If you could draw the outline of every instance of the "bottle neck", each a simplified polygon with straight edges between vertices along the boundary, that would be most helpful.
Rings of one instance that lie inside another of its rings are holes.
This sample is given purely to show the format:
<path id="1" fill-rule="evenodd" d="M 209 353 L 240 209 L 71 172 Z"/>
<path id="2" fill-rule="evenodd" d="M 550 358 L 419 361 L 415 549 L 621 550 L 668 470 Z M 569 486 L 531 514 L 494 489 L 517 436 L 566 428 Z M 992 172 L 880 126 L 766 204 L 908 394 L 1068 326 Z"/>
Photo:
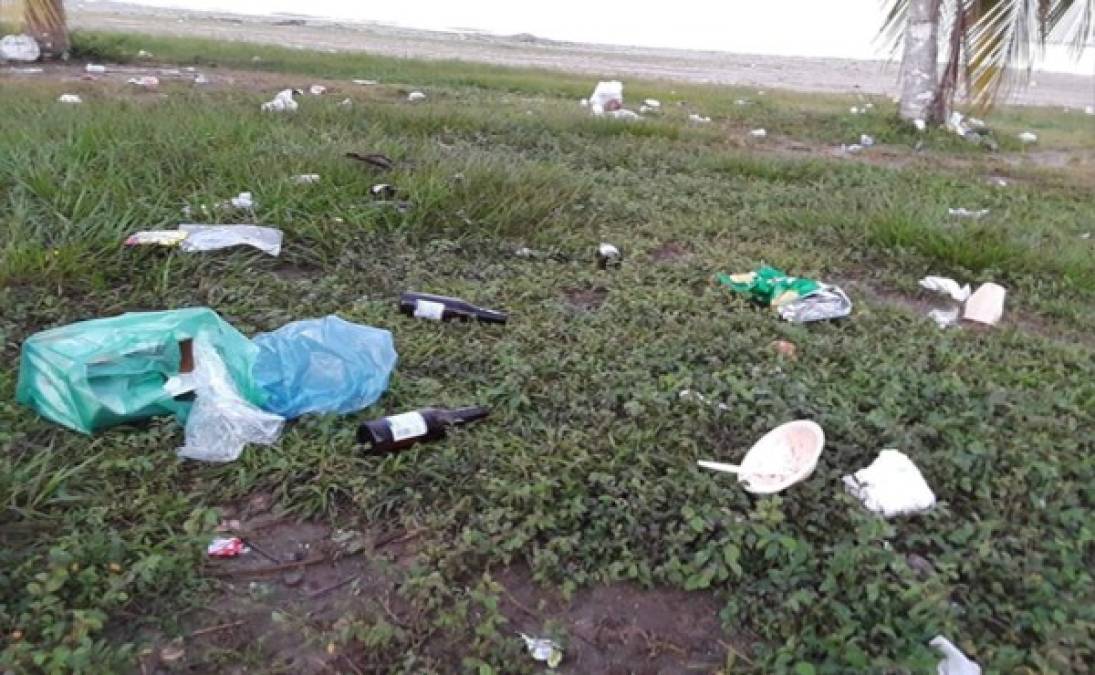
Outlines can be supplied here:
<path id="1" fill-rule="evenodd" d="M 490 411 L 488 407 L 482 406 L 473 406 L 453 409 L 445 411 L 445 417 L 452 424 L 460 425 L 475 421 L 487 417 Z"/>

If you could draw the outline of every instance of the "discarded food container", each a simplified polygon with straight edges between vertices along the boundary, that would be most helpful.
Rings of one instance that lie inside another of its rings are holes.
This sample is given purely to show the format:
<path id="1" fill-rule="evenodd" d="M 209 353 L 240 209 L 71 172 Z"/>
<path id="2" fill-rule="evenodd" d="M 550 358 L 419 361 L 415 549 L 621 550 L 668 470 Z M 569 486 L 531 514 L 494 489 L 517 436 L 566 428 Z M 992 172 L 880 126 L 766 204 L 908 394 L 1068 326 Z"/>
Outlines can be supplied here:
<path id="1" fill-rule="evenodd" d="M 31 62 L 38 60 L 41 55 L 38 43 L 31 35 L 23 34 L 4 35 L 0 40 L 0 61 L 6 60 L 10 61 Z"/>
<path id="2" fill-rule="evenodd" d="M 1037 135 L 1031 132 L 1022 132 L 1017 136 L 1020 141 L 1024 144 L 1031 144 L 1036 143 L 1038 139 Z"/>
<path id="3" fill-rule="evenodd" d="M 817 423 L 807 420 L 796 420 L 779 426 L 767 433 L 749 450 L 740 465 L 734 465 L 708 461 L 698 461 L 699 466 L 718 471 L 737 474 L 738 480 L 746 490 L 758 494 L 770 494 L 779 492 L 808 477 L 814 470 L 824 446 L 824 432 Z"/>
<path id="4" fill-rule="evenodd" d="M 277 258 L 280 253 L 283 237 L 282 231 L 276 228 L 246 224 L 234 225 L 217 225 L 179 224 L 179 230 L 187 235 L 180 244 L 181 251 L 192 252 L 213 251 L 240 245 L 250 246 Z"/>
<path id="5" fill-rule="evenodd" d="M 295 184 L 302 185 L 319 183 L 321 178 L 319 174 L 300 174 L 293 176 L 293 181 Z"/>
<path id="6" fill-rule="evenodd" d="M 252 341 L 259 349 L 252 372 L 254 383 L 263 391 L 265 398 L 264 409 L 290 419 L 311 413 L 348 413 L 357 411 L 375 403 L 388 387 L 390 377 L 398 360 L 392 335 L 389 331 L 346 321 L 337 316 L 331 315 L 324 318 L 294 321 L 272 332 L 259 334 Z"/>
<path id="7" fill-rule="evenodd" d="M 132 313 L 80 322 L 36 333 L 23 342 L 15 400 L 33 408 L 43 417 L 86 435 L 111 426 L 164 415 L 174 415 L 184 422 L 191 407 L 190 401 L 178 400 L 163 387 L 169 378 L 194 369 L 193 340 L 199 333 L 208 336 L 244 398 L 257 405 L 264 403 L 264 393 L 252 383 L 251 372 L 259 348 L 208 308 L 192 308 L 168 311 Z"/>
<path id="8" fill-rule="evenodd" d="M 940 635 L 930 640 L 929 645 L 941 653 L 944 658 L 937 664 L 937 675 L 981 675 L 981 668 L 977 663 L 971 660 L 956 646 L 947 639 Z"/>
<path id="9" fill-rule="evenodd" d="M 440 321 L 460 320 L 465 321 L 476 320 L 482 323 L 505 324 L 508 319 L 508 314 L 501 312 L 480 307 L 458 298 L 415 292 L 406 292 L 401 295 L 399 306 L 401 313 L 418 318 Z"/>
<path id="10" fill-rule="evenodd" d="M 286 89 L 277 93 L 272 100 L 261 104 L 261 110 L 267 112 L 292 112 L 297 110 L 299 106 L 294 99 L 294 95 L 298 93 L 298 90 L 290 89 Z"/>
<path id="11" fill-rule="evenodd" d="M 869 466 L 842 478 L 848 492 L 861 501 L 867 509 L 888 518 L 925 512 L 935 505 L 935 497 L 915 464 L 899 450 L 887 449 L 881 451 L 878 456 Z"/>
<path id="12" fill-rule="evenodd" d="M 759 129 L 754 129 L 750 131 L 750 136 L 754 138 L 762 139 L 767 137 L 767 133 L 765 129 L 761 128 L 757 128 Z"/>
<path id="13" fill-rule="evenodd" d="M 824 284 L 810 279 L 787 276 L 782 270 L 768 266 L 764 266 L 752 272 L 732 275 L 720 274 L 716 277 L 719 283 L 736 292 L 746 294 L 754 301 L 776 308 L 783 319 L 796 323 L 841 318 L 849 315 L 852 309 L 852 302 L 839 287 Z"/>
<path id="14" fill-rule="evenodd" d="M 209 557 L 222 558 L 229 558 L 238 556 L 247 549 L 242 539 L 238 537 L 224 538 L 226 537 L 216 537 L 207 545 L 207 554 Z"/>
<path id="15" fill-rule="evenodd" d="M 65 104 L 79 104 L 83 102 L 80 96 L 72 94 L 62 94 L 58 99 L 59 102 Z"/>
<path id="16" fill-rule="evenodd" d="M 85 72 L 95 74 L 101 74 L 106 72 L 106 67 L 102 65 L 88 63 L 85 67 Z"/>
<path id="17" fill-rule="evenodd" d="M 605 113 L 621 109 L 623 105 L 623 83 L 619 81 L 602 81 L 597 84 L 593 93 L 587 101 L 593 115 L 601 115 Z"/>
<path id="18" fill-rule="evenodd" d="M 324 85 L 316 84 L 312 84 L 309 89 L 309 94 L 317 96 L 322 95 L 326 93 L 327 89 Z"/>
<path id="19" fill-rule="evenodd" d="M 489 415 L 489 409 L 481 406 L 451 409 L 429 408 L 386 417 L 360 424 L 357 434 L 358 442 L 367 445 L 373 454 L 381 454 L 400 451 L 420 442 L 435 441 L 445 437 L 449 428 L 464 425 L 484 418 Z"/>
<path id="20" fill-rule="evenodd" d="M 1002 316 L 1006 293 L 1006 289 L 997 284 L 989 282 L 981 285 L 968 299 L 965 304 L 964 319 L 991 325 L 998 323 Z"/>
<path id="21" fill-rule="evenodd" d="M 802 323 L 841 318 L 848 316 L 852 309 L 852 302 L 840 287 L 823 284 L 818 290 L 805 297 L 783 303 L 777 307 L 777 311 L 782 318 L 792 323 Z"/>
<path id="22" fill-rule="evenodd" d="M 606 269 L 611 266 L 619 266 L 622 261 L 621 255 L 619 249 L 614 245 L 603 241 L 597 248 L 597 257 L 599 265 L 602 269 Z"/>
<path id="23" fill-rule="evenodd" d="M 157 89 L 160 83 L 158 78 L 154 76 L 141 76 L 139 77 L 131 78 L 127 80 L 127 83 L 147 89 Z"/>
<path id="24" fill-rule="evenodd" d="M 561 663 L 564 654 L 560 645 L 553 640 L 545 638 L 534 638 L 519 632 L 520 637 L 524 640 L 527 650 L 534 660 L 545 663 L 550 668 L 554 669 Z"/>
<path id="25" fill-rule="evenodd" d="M 413 91 L 408 94 L 407 99 L 410 102 L 416 102 L 424 100 L 427 98 L 426 94 L 420 91 Z"/>

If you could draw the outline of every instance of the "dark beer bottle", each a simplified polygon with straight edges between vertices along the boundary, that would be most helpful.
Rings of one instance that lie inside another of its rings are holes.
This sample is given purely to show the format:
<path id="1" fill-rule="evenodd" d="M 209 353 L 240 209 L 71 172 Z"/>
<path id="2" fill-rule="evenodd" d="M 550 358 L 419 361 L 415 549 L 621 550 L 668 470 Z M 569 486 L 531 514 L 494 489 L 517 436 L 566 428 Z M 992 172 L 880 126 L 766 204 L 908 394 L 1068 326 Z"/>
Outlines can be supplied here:
<path id="1" fill-rule="evenodd" d="M 363 423 L 358 427 L 357 438 L 359 443 L 370 446 L 371 453 L 378 454 L 401 450 L 420 442 L 433 441 L 445 437 L 448 427 L 463 425 L 486 417 L 489 413 L 489 409 L 482 406 L 451 409 L 427 408 L 382 418 Z"/>
<path id="2" fill-rule="evenodd" d="M 508 318 L 507 313 L 482 308 L 461 299 L 450 297 L 414 292 L 406 292 L 401 295 L 400 302 L 400 311 L 404 314 L 418 318 L 441 321 L 447 321 L 455 319 L 464 320 L 477 320 L 484 323 L 505 324 Z"/>

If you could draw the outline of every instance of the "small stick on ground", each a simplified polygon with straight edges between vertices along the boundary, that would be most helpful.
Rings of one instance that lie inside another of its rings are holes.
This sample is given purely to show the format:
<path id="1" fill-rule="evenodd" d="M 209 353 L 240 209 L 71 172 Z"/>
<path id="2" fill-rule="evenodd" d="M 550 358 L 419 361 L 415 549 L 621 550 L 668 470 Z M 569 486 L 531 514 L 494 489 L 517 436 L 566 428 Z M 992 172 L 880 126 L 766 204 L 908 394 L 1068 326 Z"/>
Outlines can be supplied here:
<path id="1" fill-rule="evenodd" d="M 246 538 L 242 538 L 245 544 L 275 564 L 282 563 L 283 561 L 256 544 L 253 540 Z"/>
<path id="2" fill-rule="evenodd" d="M 342 580 L 327 586 L 305 594 L 307 598 L 312 599 L 319 597 L 329 592 L 342 587 L 358 579 L 360 575 L 353 575 Z"/>
<path id="3" fill-rule="evenodd" d="M 717 640 L 718 644 L 727 650 L 731 652 L 744 661 L 750 665 L 755 665 L 754 662 L 732 646 L 722 640 Z"/>
<path id="4" fill-rule="evenodd" d="M 405 542 L 418 536 L 423 532 L 422 528 L 409 531 L 405 531 L 401 533 L 392 533 L 376 540 L 373 546 L 374 550 L 382 548 L 390 544 Z"/>
<path id="5" fill-rule="evenodd" d="M 234 576 L 263 575 L 290 570 L 331 561 L 326 555 L 321 557 L 258 568 L 226 570 L 211 570 L 210 574 L 217 577 Z"/>
<path id="6" fill-rule="evenodd" d="M 241 620 L 230 623 L 208 627 L 194 631 L 187 636 L 188 639 L 192 639 L 213 633 L 241 626 L 245 624 L 245 621 Z"/>

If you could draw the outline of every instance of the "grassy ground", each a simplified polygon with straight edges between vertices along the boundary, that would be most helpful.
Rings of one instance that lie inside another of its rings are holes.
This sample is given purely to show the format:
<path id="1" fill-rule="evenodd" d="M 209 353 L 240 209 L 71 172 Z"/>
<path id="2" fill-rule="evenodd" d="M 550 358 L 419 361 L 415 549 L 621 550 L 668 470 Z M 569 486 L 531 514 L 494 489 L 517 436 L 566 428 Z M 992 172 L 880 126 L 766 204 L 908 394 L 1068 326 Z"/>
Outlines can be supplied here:
<path id="1" fill-rule="evenodd" d="M 940 632 L 998 672 L 1077 672 L 1093 659 L 1091 567 L 1095 380 L 1095 260 L 1089 166 L 1045 169 L 1019 155 L 1013 132 L 1032 127 L 1042 135 L 1041 152 L 1093 147 L 1092 119 L 1040 110 L 1005 110 L 998 128 L 1004 153 L 990 156 L 939 132 L 920 137 L 894 123 L 883 101 L 866 117 L 847 114 L 858 99 L 629 82 L 628 99 L 656 96 L 667 112 L 640 124 L 590 119 L 575 104 L 592 86 L 585 78 L 469 65 L 312 54 L 258 47 L 93 35 L 77 41 L 86 58 L 124 60 L 143 47 L 165 61 L 198 65 L 216 80 L 230 68 L 263 71 L 233 87 L 166 83 L 166 97 L 135 93 L 109 81 L 5 80 L 0 101 L 0 337 L 6 365 L 0 369 L 0 663 L 15 670 L 130 669 L 146 643 L 186 633 L 193 610 L 225 599 L 203 556 L 219 507 L 264 492 L 297 517 L 350 527 L 421 532 L 416 558 L 397 589 L 418 620 L 402 625 L 365 611 L 307 627 L 310 642 L 353 656 L 361 671 L 532 671 L 498 606 L 498 575 L 524 568 L 538 584 L 570 594 L 609 581 L 682 588 L 718 601 L 727 638 L 727 672 L 924 672 L 937 660 L 925 643 Z M 84 438 L 51 425 L 12 401 L 20 345 L 35 330 L 120 311 L 209 305 L 247 335 L 327 313 L 393 330 L 401 360 L 390 391 L 377 406 L 354 416 L 301 418 L 273 449 L 253 448 L 225 467 L 177 461 L 182 432 L 170 419 Z M 175 226 L 185 204 L 196 210 L 245 190 L 255 192 L 257 221 L 286 231 L 281 258 L 240 250 L 199 256 L 120 248 L 129 231 Z M 779 496 L 754 499 L 728 477 L 697 471 L 697 458 L 734 459 L 769 427 L 802 416 L 820 422 L 829 440 L 815 475 Z M 857 304 L 853 317 L 840 323 L 794 326 L 711 285 L 714 271 L 746 271 L 764 263 L 842 284 Z M 424 405 L 492 405 L 492 418 L 446 441 L 383 459 L 363 457 L 353 445 L 355 422 Z M 941 503 L 928 515 L 882 522 L 845 495 L 839 480 L 891 446 L 915 459 Z M 1006 321 L 996 329 L 939 331 L 926 317 L 915 280 L 931 272 L 1009 288 Z M 404 288 L 446 293 L 513 312 L 505 328 L 420 323 L 397 315 L 392 302 Z M 305 98 L 296 115 L 261 115 L 257 106 L 285 83 L 343 81 L 335 95 Z M 194 670 L 295 670 L 254 646 L 195 656 Z M 370 202 L 368 187 L 381 180 L 398 185 L 414 207 L 405 214 Z M 348 150 L 385 152 L 397 161 L 393 173 L 377 176 L 341 157 Z M 853 141 L 869 132 L 883 145 L 856 159 L 832 159 L 828 148 Z M 602 239 L 621 246 L 626 263 L 617 271 L 597 270 L 591 252 Z M 950 206 L 993 209 L 981 222 L 951 220 Z M 686 387 L 728 404 L 725 411 L 677 398 Z M 768 345 L 778 338 L 797 344 L 798 360 L 779 358 Z M 523 245 L 560 255 L 530 260 L 512 255 Z M 82 107 L 54 103 L 62 90 L 82 93 Z M 319 185 L 294 186 L 293 173 L 321 173 Z M 687 125 L 692 110 L 715 117 L 711 125 Z M 404 102 L 411 87 L 428 92 L 425 104 Z M 380 87 L 354 87 L 349 77 L 381 79 Z M 747 140 L 757 125 L 770 130 L 766 142 Z"/>

